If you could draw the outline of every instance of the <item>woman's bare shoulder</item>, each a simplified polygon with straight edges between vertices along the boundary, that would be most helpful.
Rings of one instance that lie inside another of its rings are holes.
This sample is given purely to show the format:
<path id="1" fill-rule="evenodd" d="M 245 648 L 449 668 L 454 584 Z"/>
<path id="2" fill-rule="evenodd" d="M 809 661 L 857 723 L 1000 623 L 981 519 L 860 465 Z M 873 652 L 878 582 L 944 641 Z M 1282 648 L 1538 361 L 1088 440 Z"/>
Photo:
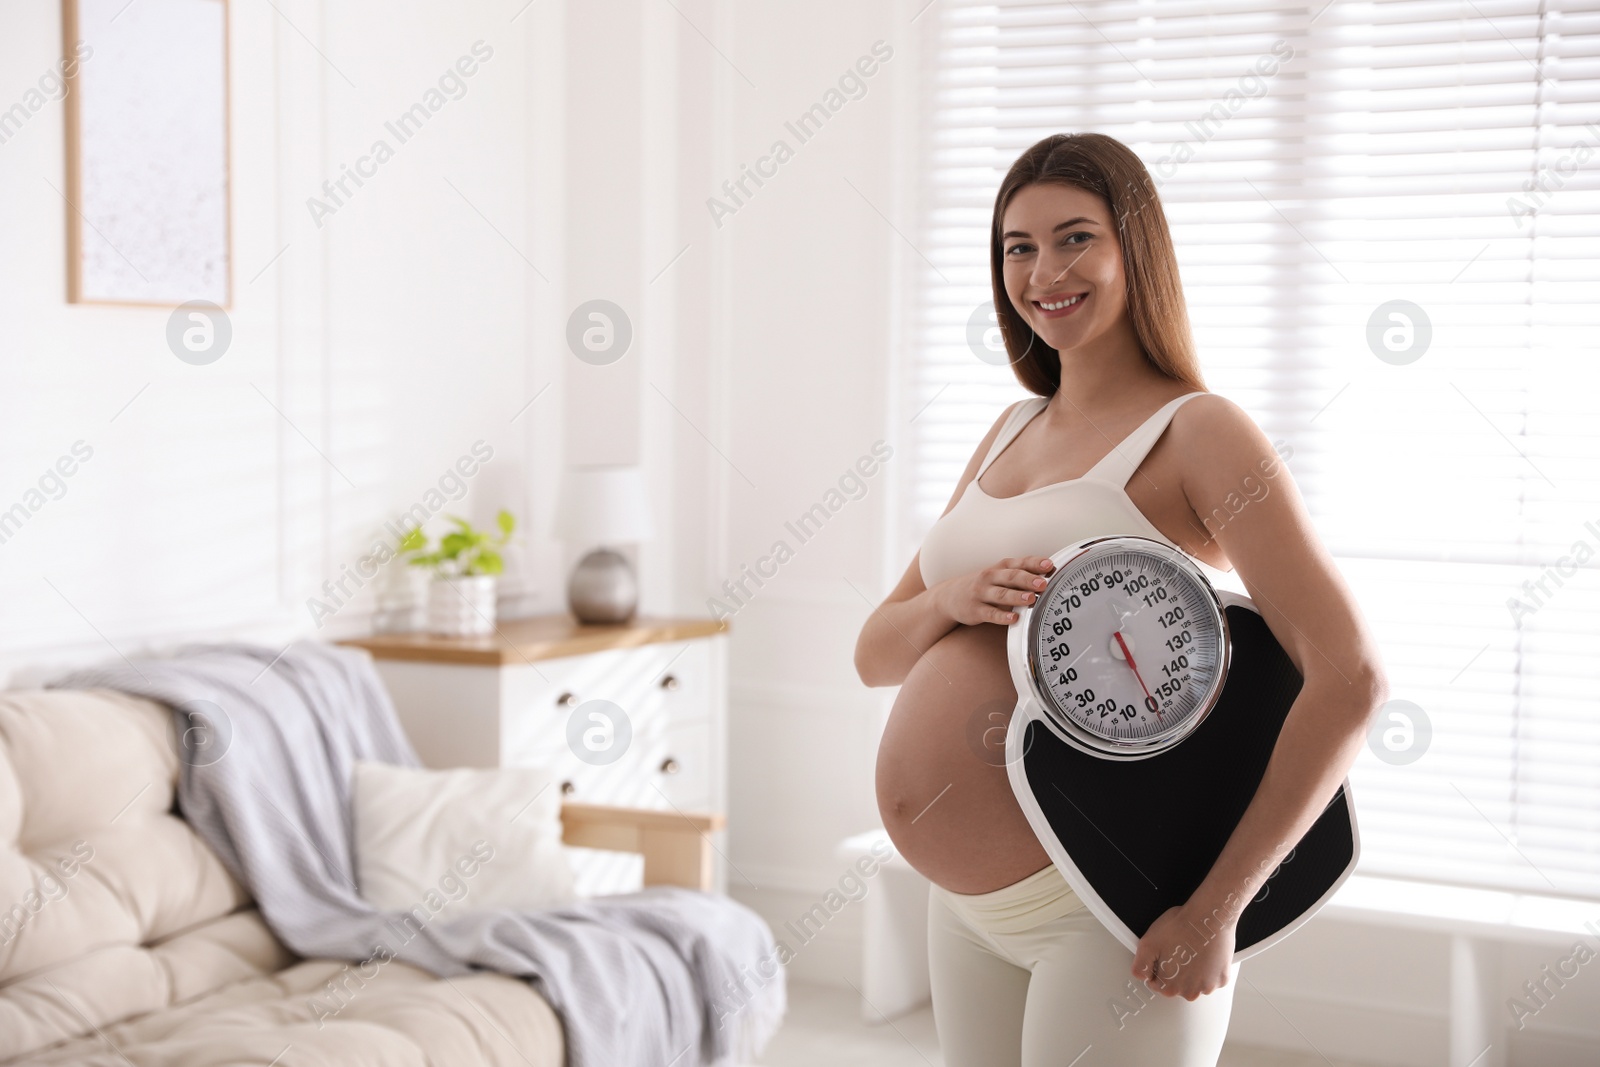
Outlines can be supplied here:
<path id="1" fill-rule="evenodd" d="M 1225 455 L 1233 451 L 1258 451 L 1262 445 L 1272 450 L 1265 434 L 1247 411 L 1231 399 L 1215 392 L 1204 392 L 1179 406 L 1172 419 L 1168 431 L 1176 444 L 1202 450 L 1203 454 L 1212 456 Z"/>

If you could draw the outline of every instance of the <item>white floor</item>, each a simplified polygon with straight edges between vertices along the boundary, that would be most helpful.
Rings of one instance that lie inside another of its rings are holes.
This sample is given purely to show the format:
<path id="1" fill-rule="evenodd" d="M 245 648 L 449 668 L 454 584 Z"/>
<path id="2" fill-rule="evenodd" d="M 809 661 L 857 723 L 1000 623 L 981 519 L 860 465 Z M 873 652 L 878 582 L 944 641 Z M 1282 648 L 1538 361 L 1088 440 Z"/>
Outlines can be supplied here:
<path id="1" fill-rule="evenodd" d="M 816 1067 L 819 1063 L 835 1067 L 943 1067 L 931 1011 L 929 1007 L 875 1026 L 861 1022 L 858 995 L 848 988 L 792 981 L 788 985 L 789 1007 L 785 1022 L 760 1061 L 759 1067 Z M 1227 1045 L 1217 1067 L 1360 1067 L 1354 1064 L 1330 1062 L 1309 1049 L 1303 1054 L 1243 1046 Z"/>

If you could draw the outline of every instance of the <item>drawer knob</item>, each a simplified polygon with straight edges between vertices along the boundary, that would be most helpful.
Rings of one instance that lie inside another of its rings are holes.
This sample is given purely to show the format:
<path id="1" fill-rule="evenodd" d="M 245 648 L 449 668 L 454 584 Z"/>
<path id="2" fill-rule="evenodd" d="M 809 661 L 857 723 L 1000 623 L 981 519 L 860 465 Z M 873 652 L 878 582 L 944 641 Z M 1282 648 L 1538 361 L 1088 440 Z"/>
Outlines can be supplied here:
<path id="1" fill-rule="evenodd" d="M 570 795 L 575 792 L 575 784 L 570 780 L 563 780 L 560 786 L 561 793 L 564 795 Z"/>
<path id="2" fill-rule="evenodd" d="M 667 674 L 661 679 L 660 684 L 661 688 L 669 691 L 678 689 L 680 684 L 676 676 L 671 674 Z"/>
<path id="3" fill-rule="evenodd" d="M 569 691 L 561 693 L 556 700 L 556 704 L 561 707 L 569 708 L 575 706 L 578 702 L 575 694 Z"/>
<path id="4" fill-rule="evenodd" d="M 660 769 L 661 773 L 670 775 L 678 773 L 680 769 L 680 765 L 674 757 L 669 756 L 661 762 Z"/>

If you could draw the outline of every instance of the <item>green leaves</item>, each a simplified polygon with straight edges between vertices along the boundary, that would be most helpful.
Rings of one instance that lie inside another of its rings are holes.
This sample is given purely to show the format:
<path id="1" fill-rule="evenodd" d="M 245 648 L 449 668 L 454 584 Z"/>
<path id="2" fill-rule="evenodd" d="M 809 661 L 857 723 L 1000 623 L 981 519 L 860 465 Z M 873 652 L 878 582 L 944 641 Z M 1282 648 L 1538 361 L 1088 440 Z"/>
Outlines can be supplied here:
<path id="1" fill-rule="evenodd" d="M 419 525 L 411 529 L 402 539 L 397 547 L 397 551 L 401 553 L 415 552 L 425 548 L 427 539 Z"/>
<path id="2" fill-rule="evenodd" d="M 440 551 L 447 558 L 459 558 L 462 553 L 482 543 L 485 539 L 485 535 L 478 533 L 458 532 L 444 535 L 440 543 Z"/>
<path id="3" fill-rule="evenodd" d="M 437 575 L 452 577 L 502 574 L 504 569 L 504 560 L 498 548 L 508 542 L 516 526 L 514 515 L 502 508 L 496 516 L 497 537 L 473 527 L 467 519 L 452 515 L 445 516 L 455 528 L 441 537 L 437 549 L 427 552 L 428 539 L 419 526 L 409 531 L 398 545 L 399 553 L 408 555 L 407 564 L 433 570 Z"/>

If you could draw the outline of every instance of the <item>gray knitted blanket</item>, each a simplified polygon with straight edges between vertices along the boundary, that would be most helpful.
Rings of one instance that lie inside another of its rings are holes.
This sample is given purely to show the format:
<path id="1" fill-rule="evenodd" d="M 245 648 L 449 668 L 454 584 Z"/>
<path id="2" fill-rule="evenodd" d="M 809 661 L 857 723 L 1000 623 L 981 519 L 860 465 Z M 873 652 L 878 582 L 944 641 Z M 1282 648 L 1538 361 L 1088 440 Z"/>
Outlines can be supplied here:
<path id="1" fill-rule="evenodd" d="M 250 892 L 275 936 L 300 957 L 366 960 L 381 951 L 445 977 L 480 969 L 527 978 L 563 1019 L 569 1067 L 686 1067 L 754 1062 L 787 1009 L 784 970 L 767 971 L 777 958 L 772 931 L 752 910 L 724 895 L 660 886 L 529 912 L 477 911 L 415 929 L 375 910 L 357 895 L 353 860 L 351 802 L 353 764 L 362 759 L 413 767 L 420 765 L 366 651 L 308 642 L 293 645 L 281 655 L 266 647 L 242 644 L 194 646 L 171 656 L 78 671 L 48 683 L 53 688 L 109 688 L 161 701 L 174 709 L 185 748 L 177 797 L 184 818 Z"/>

